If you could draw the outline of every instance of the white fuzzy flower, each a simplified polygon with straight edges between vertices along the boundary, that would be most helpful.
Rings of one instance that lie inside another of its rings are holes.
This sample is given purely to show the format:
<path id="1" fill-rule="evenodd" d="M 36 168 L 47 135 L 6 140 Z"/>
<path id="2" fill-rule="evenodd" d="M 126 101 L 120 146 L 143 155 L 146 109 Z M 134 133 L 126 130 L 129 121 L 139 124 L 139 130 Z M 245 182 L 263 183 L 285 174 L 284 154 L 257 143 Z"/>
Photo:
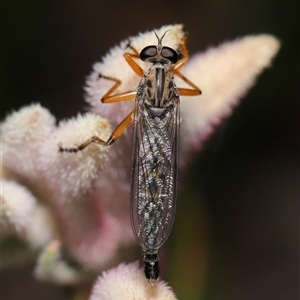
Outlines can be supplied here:
<path id="1" fill-rule="evenodd" d="M 0 220 L 2 236 L 14 233 L 21 234 L 25 232 L 27 228 L 32 222 L 32 215 L 37 203 L 36 200 L 29 190 L 15 182 L 1 179 L 1 196 L 0 200 L 1 216 Z"/>
<path id="2" fill-rule="evenodd" d="M 32 247 L 43 247 L 53 238 L 56 233 L 53 216 L 48 208 L 38 202 L 27 188 L 13 181 L 1 179 L 1 185 L 2 191 L 0 200 L 1 208 L 1 216 L 0 221 L 2 232 L 2 237 L 16 233 L 17 235 L 30 243 Z"/>
<path id="3" fill-rule="evenodd" d="M 231 42 L 226 42 L 215 48 L 210 48 L 207 52 L 199 54 L 193 55 L 183 70 L 184 74 L 200 87 L 203 93 L 200 97 L 182 97 L 181 105 L 182 111 L 182 157 L 183 160 L 188 160 L 189 152 L 193 149 L 199 150 L 206 139 L 224 119 L 230 115 L 233 109 L 254 83 L 257 77 L 263 70 L 271 65 L 271 60 L 276 54 L 280 47 L 280 43 L 274 36 L 265 34 L 247 36 Z"/>
<path id="4" fill-rule="evenodd" d="M 20 111 L 11 113 L 1 125 L 2 141 L 1 139 L 3 165 L 12 172 L 28 180 L 36 179 L 39 175 L 37 170 L 39 166 L 36 162 L 38 156 L 37 154 L 43 143 L 48 138 L 55 127 L 55 120 L 48 110 L 42 108 L 40 104 L 34 104 L 23 108 Z"/>
<path id="5" fill-rule="evenodd" d="M 133 299 L 138 300 L 173 300 L 177 299 L 170 287 L 163 281 L 159 280 L 152 285 L 145 279 L 143 270 L 139 266 L 138 261 L 133 263 L 125 264 L 121 264 L 115 268 L 104 272 L 97 280 L 93 288 L 93 290 L 89 300 L 129 300 Z"/>
<path id="6" fill-rule="evenodd" d="M 44 247 L 54 235 L 55 229 L 53 224 L 57 222 L 66 246 L 77 261 L 89 269 L 101 269 L 116 257 L 120 245 L 124 245 L 124 231 L 128 237 L 130 224 L 126 222 L 127 228 L 122 221 L 114 216 L 106 209 L 99 195 L 95 195 L 91 192 L 93 181 L 99 177 L 99 172 L 107 163 L 107 159 L 110 148 L 92 144 L 83 151 L 76 153 L 60 153 L 59 145 L 70 148 L 75 147 L 91 136 L 96 135 L 104 139 L 108 138 L 111 130 L 107 121 L 101 117 L 90 113 L 65 121 L 56 126 L 54 117 L 45 109 L 38 104 L 31 105 L 9 115 L 1 125 L 2 132 L 3 164 L 6 175 L 14 181 L 14 186 L 3 184 L 3 198 L 6 204 L 1 206 L 4 211 L 2 222 L 7 231 L 21 235 L 21 239 L 27 242 L 29 247 Z M 48 204 L 53 210 L 55 220 L 47 207 L 43 203 Z M 18 185 L 18 181 L 22 182 L 23 187 Z M 17 194 L 22 196 L 12 197 Z"/>
<path id="7" fill-rule="evenodd" d="M 1 214 L 0 222 L 1 228 L 1 252 L 2 266 L 13 264 L 23 260 L 27 260 L 35 252 L 46 245 L 57 233 L 57 229 L 55 225 L 54 218 L 49 208 L 42 204 L 37 202 L 37 200 L 27 188 L 11 180 L 8 180 L 1 178 L 1 185 L 0 208 Z"/>
<path id="8" fill-rule="evenodd" d="M 30 245 L 36 248 L 41 248 L 48 244 L 51 240 L 57 236 L 58 229 L 52 212 L 49 207 L 47 207 L 41 203 L 37 203 L 36 207 L 30 216 L 31 220 L 26 229 L 26 238 L 29 244 Z"/>

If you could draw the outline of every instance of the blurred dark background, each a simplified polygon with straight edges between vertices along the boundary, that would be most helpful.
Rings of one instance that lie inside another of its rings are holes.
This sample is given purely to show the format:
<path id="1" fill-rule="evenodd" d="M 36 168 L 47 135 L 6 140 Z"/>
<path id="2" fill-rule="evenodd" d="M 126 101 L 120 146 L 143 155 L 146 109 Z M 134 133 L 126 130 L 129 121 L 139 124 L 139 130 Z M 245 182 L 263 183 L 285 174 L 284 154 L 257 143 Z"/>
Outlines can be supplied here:
<path id="1" fill-rule="evenodd" d="M 173 288 L 179 299 L 237 299 L 290 300 L 299 299 L 299 84 L 299 52 L 300 32 L 299 28 L 300 12 L 299 1 L 248 0 L 198 1 L 32 1 L 1 1 L 2 42 L 1 47 L 1 96 L 1 120 L 9 112 L 33 102 L 39 102 L 46 107 L 59 119 L 74 116 L 85 107 L 82 88 L 93 63 L 97 61 L 113 46 L 130 35 L 172 23 L 184 23 L 189 34 L 188 47 L 191 54 L 204 50 L 209 46 L 247 34 L 268 33 L 275 35 L 282 41 L 282 47 L 271 68 L 263 73 L 232 116 L 211 140 L 181 180 L 177 214 L 174 227 L 167 247 L 169 271 L 164 277 Z M 1 287 L 2 299 L 63 299 L 61 292 L 57 287 L 35 281 L 32 275 L 32 264 L 2 272 Z"/>

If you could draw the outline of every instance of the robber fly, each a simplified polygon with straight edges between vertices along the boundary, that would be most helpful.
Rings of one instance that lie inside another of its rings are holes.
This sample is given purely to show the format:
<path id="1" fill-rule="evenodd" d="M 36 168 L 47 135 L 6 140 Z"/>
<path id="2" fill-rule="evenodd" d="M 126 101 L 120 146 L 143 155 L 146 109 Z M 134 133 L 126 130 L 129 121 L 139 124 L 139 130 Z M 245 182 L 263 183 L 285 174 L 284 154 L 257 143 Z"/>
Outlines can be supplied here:
<path id="1" fill-rule="evenodd" d="M 154 31 L 159 44 L 145 47 L 139 54 L 134 48 L 129 45 L 133 53 L 124 53 L 124 57 L 134 72 L 142 78 L 136 90 L 117 94 L 113 94 L 122 81 L 100 74 L 98 77 L 113 81 L 115 85 L 100 99 L 104 103 L 111 103 L 135 98 L 135 107 L 115 129 L 106 142 L 95 135 L 76 148 L 64 148 L 60 147 L 60 151 L 74 152 L 82 150 L 90 144 L 95 143 L 105 146 L 112 145 L 129 125 L 133 121 L 132 175 L 131 182 L 130 210 L 132 227 L 136 239 L 143 251 L 144 269 L 145 275 L 149 282 L 155 282 L 159 276 L 159 260 L 158 251 L 168 237 L 172 227 L 175 214 L 177 188 L 179 143 L 180 112 L 179 108 L 181 95 L 194 96 L 202 94 L 200 89 L 178 71 L 188 61 L 188 54 L 185 44 L 185 37 L 180 43 L 179 48 L 182 58 L 179 60 L 179 55 L 174 49 L 161 45 L 166 32 L 160 39 Z M 174 74 L 187 83 L 192 88 L 177 88 L 174 79 Z M 142 69 L 134 59 L 138 59 L 152 64 L 146 72 Z"/>

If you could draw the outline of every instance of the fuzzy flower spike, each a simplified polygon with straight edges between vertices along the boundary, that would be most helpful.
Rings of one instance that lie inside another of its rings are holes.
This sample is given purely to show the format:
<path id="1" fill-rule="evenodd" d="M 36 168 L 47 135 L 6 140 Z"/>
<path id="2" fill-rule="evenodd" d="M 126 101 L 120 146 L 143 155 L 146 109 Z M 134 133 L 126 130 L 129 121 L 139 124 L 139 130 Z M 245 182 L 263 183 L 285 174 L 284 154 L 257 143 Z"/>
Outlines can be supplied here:
<path id="1" fill-rule="evenodd" d="M 177 299 L 174 293 L 168 285 L 164 281 L 160 280 L 154 285 L 150 285 L 143 277 L 143 270 L 139 266 L 137 261 L 133 263 L 127 264 L 122 263 L 115 268 L 104 272 L 97 280 L 89 300 L 115 300 L 119 299 L 128 300 L 132 299 L 139 300 L 149 299 L 154 300 L 175 300 Z"/>
<path id="2" fill-rule="evenodd" d="M 126 252 L 128 259 L 133 259 L 127 250 L 135 245 L 129 217 L 128 203 L 130 187 L 131 153 L 131 129 L 127 130 L 115 144 L 110 147 L 93 144 L 76 153 L 60 153 L 59 146 L 73 148 L 85 142 L 89 137 L 96 136 L 106 142 L 112 131 L 134 108 L 134 100 L 105 104 L 99 101 L 112 87 L 114 83 L 103 76 L 120 80 L 120 85 L 115 89 L 116 93 L 135 91 L 141 79 L 128 65 L 122 56 L 128 49 L 128 42 L 138 53 L 147 46 L 157 44 L 157 39 L 152 30 L 123 41 L 117 46 L 111 49 L 101 62 L 96 63 L 86 82 L 86 100 L 89 104 L 91 112 L 60 122 L 57 126 L 54 118 L 49 111 L 38 104 L 30 105 L 9 115 L 1 124 L 2 138 L 2 160 L 3 170 L 1 204 L 1 224 L 3 234 L 1 240 L 2 262 L 7 263 L 16 263 L 35 256 L 38 263 L 35 274 L 39 279 L 60 284 L 76 285 L 84 280 L 89 281 L 100 272 L 116 265 L 122 261 Z M 181 139 L 180 168 L 187 167 L 187 162 L 192 160 L 193 154 L 202 149 L 203 143 L 221 122 L 224 118 L 228 117 L 241 98 L 254 83 L 256 78 L 263 70 L 271 65 L 271 61 L 279 49 L 281 43 L 270 34 L 261 34 L 248 36 L 210 48 L 204 53 L 193 54 L 180 72 L 203 90 L 201 97 L 181 97 Z M 113 287 L 105 297 L 98 293 L 104 279 L 96 282 L 92 299 L 121 299 L 132 299 L 132 293 L 125 287 L 138 282 L 119 270 L 111 273 L 104 273 L 105 285 Z M 163 45 L 178 50 L 184 35 L 181 24 L 174 24 L 154 30 L 160 38 L 169 29 L 163 40 Z M 132 275 L 136 274 L 151 287 L 135 265 L 127 268 L 119 267 Z M 118 278 L 122 293 L 113 294 L 115 280 L 113 274 L 119 274 L 122 282 Z M 136 59 L 137 63 L 143 71 L 149 69 L 149 63 Z M 175 77 L 177 87 L 189 88 L 185 81 Z M 145 298 L 142 292 L 140 299 Z"/>

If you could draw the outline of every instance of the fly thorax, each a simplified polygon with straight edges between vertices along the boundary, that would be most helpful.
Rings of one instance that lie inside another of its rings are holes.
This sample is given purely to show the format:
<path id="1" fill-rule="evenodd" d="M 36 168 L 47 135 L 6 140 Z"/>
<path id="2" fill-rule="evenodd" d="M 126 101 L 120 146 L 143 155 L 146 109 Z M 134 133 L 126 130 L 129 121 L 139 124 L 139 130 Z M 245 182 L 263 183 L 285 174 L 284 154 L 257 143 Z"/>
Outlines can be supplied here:
<path id="1" fill-rule="evenodd" d="M 143 97 L 145 106 L 149 113 L 149 115 L 156 116 L 163 116 L 173 105 L 175 93 L 173 74 L 169 72 L 162 64 L 158 64 L 153 66 L 144 76 L 144 93 Z"/>

